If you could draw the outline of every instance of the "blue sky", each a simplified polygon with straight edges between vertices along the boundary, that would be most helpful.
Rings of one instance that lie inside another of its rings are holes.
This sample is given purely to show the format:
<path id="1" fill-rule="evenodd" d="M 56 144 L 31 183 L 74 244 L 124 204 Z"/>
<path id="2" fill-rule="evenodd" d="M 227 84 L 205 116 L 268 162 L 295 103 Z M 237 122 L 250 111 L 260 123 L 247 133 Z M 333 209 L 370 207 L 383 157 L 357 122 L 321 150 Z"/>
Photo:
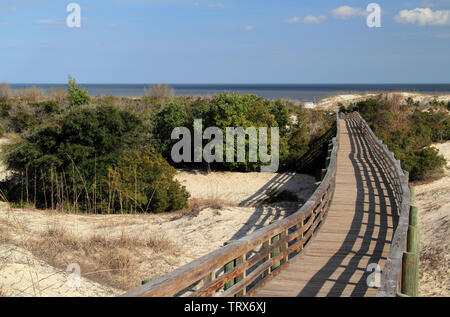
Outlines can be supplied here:
<path id="1" fill-rule="evenodd" d="M 0 0 L 0 81 L 12 83 L 65 83 L 69 73 L 81 83 L 450 83 L 450 0 L 347 0 L 343 1 L 325 0 L 82 0 Z M 367 28 L 365 13 L 366 7 L 371 2 L 377 2 L 382 7 L 382 28 Z M 81 28 L 69 28 L 66 24 L 66 7 L 72 1 L 81 6 Z"/>

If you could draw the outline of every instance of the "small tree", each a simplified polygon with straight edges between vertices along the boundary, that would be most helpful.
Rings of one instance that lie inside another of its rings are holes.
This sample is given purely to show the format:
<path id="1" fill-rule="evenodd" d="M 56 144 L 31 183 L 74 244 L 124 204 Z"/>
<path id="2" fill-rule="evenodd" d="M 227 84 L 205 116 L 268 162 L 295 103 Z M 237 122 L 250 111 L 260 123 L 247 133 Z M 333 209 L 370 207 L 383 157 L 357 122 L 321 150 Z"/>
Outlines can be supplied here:
<path id="1" fill-rule="evenodd" d="M 90 101 L 90 98 L 86 90 L 81 88 L 76 82 L 74 78 L 73 78 L 69 75 L 68 89 L 67 98 L 69 103 L 71 107 L 76 106 L 78 106 L 86 104 Z"/>

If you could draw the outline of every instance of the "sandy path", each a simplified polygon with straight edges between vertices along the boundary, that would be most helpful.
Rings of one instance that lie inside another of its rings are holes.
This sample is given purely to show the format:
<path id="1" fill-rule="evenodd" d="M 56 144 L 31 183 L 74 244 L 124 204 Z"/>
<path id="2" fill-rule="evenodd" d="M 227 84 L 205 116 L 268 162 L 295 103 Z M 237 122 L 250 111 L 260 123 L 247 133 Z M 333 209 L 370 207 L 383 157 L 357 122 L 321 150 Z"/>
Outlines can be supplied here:
<path id="1" fill-rule="evenodd" d="M 446 169 L 444 177 L 431 183 L 416 186 L 416 204 L 419 209 L 419 222 L 421 238 L 421 265 L 420 296 L 450 296 L 450 274 L 449 265 L 450 255 L 449 251 L 450 235 L 450 169 Z M 450 161 L 450 142 L 435 145 L 439 152 L 444 155 L 449 163 Z"/>

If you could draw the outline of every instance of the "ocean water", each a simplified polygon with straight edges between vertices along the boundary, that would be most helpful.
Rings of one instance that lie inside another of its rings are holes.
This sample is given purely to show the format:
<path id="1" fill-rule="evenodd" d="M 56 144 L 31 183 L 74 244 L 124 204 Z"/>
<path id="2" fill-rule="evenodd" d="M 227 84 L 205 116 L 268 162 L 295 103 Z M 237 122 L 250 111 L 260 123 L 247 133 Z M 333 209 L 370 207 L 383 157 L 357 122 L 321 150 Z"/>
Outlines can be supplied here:
<path id="1" fill-rule="evenodd" d="M 170 84 L 169 86 L 173 88 L 176 96 L 199 96 L 212 95 L 225 92 L 245 94 L 248 93 L 255 94 L 268 99 L 288 98 L 306 102 L 311 102 L 337 94 L 349 94 L 353 93 L 362 94 L 376 92 L 404 91 L 431 94 L 450 94 L 450 84 Z M 90 96 L 98 96 L 136 97 L 144 95 L 144 89 L 152 86 L 154 84 L 81 84 L 82 87 L 88 90 Z M 12 89 L 19 89 L 34 86 L 42 88 L 48 91 L 49 87 L 61 87 L 66 88 L 66 84 L 12 84 Z"/>

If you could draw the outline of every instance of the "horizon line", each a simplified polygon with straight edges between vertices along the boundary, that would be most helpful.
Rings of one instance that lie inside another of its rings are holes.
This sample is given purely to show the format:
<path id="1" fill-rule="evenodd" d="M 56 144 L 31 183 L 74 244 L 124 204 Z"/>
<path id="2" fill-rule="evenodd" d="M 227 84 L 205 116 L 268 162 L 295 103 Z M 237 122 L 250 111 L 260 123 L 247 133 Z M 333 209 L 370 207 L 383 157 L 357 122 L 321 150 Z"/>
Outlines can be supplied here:
<path id="1" fill-rule="evenodd" d="M 84 85 L 156 85 L 160 84 L 173 85 L 281 85 L 293 85 L 291 86 L 298 85 L 450 85 L 450 82 L 445 83 L 413 82 L 405 82 L 401 83 L 399 82 L 395 83 L 391 82 L 355 83 L 224 83 L 169 83 L 165 82 L 147 83 L 121 83 L 93 82 L 77 82 L 77 84 Z M 1 83 L 5 83 L 11 85 L 67 85 L 66 81 L 63 83 L 51 82 L 40 83 L 26 82 L 18 82 L 10 83 L 6 81 L 2 81 Z"/>

